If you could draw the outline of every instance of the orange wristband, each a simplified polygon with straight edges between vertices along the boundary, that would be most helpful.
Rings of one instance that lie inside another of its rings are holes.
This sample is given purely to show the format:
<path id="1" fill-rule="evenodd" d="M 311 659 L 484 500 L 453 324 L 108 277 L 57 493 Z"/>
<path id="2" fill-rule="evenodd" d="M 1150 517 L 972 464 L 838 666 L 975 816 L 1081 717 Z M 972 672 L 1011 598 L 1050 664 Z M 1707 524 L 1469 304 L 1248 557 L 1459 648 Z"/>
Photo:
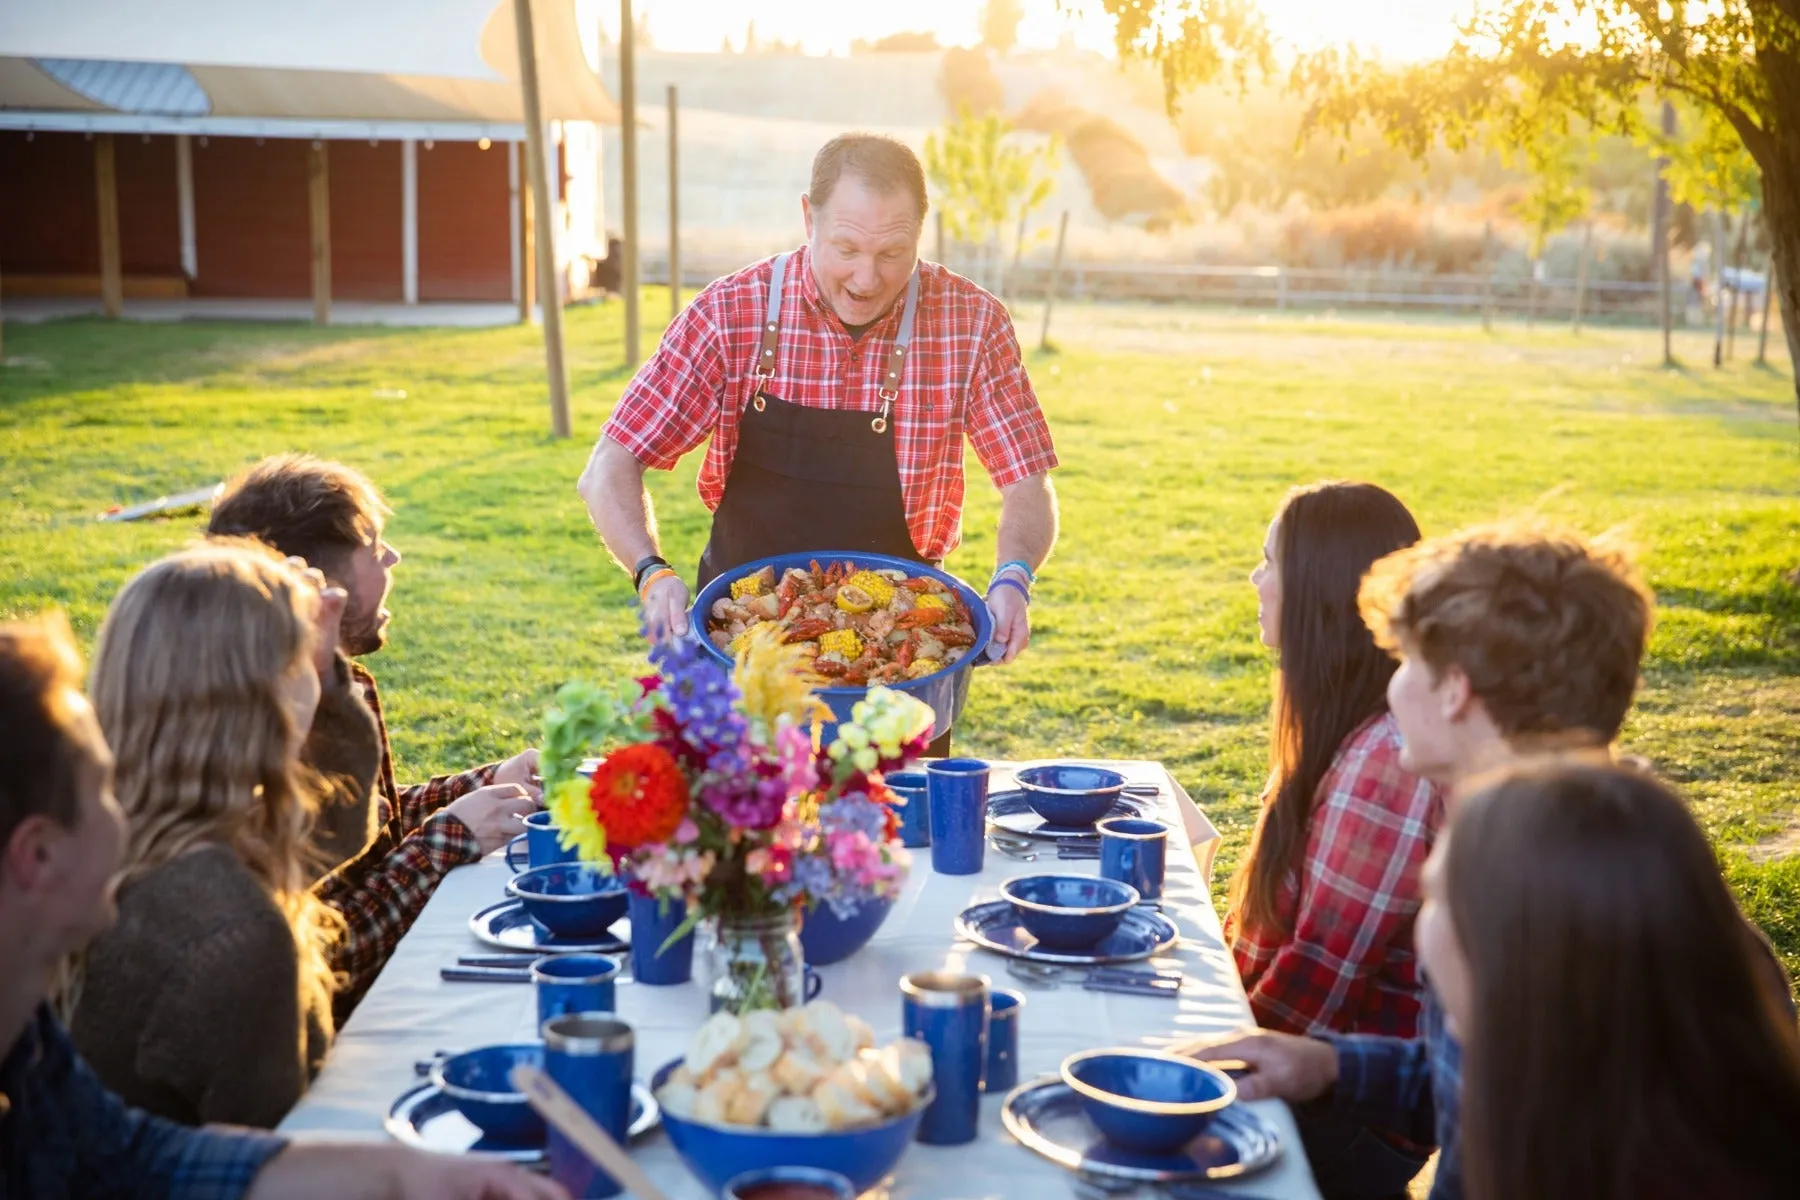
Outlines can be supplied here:
<path id="1" fill-rule="evenodd" d="M 663 567 L 654 571 L 643 581 L 638 590 L 640 602 L 644 601 L 648 589 L 662 578 L 679 578 L 678 572 L 668 567 Z"/>

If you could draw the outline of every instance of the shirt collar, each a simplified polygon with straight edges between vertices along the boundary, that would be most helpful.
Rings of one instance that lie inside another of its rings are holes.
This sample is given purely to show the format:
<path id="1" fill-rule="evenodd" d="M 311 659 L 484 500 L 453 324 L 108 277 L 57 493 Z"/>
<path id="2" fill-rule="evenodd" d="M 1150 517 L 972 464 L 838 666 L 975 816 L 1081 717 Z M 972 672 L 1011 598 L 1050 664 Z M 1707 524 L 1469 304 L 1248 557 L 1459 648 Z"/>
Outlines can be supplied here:
<path id="1" fill-rule="evenodd" d="M 0 1122 L 10 1115 L 24 1083 L 43 1055 L 47 1028 L 53 1024 L 54 1018 L 48 1003 L 40 1006 L 32 1020 L 28 1022 L 15 1042 L 0 1061 Z"/>

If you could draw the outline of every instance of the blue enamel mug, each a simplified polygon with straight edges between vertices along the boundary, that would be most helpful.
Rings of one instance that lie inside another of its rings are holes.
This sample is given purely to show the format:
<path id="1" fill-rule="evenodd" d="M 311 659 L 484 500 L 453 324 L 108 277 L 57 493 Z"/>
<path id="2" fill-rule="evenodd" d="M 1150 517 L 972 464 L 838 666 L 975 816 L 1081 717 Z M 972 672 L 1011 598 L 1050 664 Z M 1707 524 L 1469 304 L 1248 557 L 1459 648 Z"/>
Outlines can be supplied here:
<path id="1" fill-rule="evenodd" d="M 628 1023 L 604 1013 L 570 1013 L 550 1019 L 543 1027 L 546 1073 L 622 1147 L 628 1140 L 635 1047 L 634 1031 Z M 547 1155 L 551 1176 L 576 1200 L 602 1200 L 621 1194 L 623 1187 L 552 1126 L 548 1132 Z"/>
<path id="2" fill-rule="evenodd" d="M 530 974 L 537 991 L 538 1019 L 540 1030 L 547 1021 L 568 1013 L 608 1013 L 616 1011 L 615 981 L 620 969 L 617 960 L 598 954 L 569 954 L 541 957 L 531 965 Z"/>
<path id="3" fill-rule="evenodd" d="M 941 972 L 919 972 L 902 977 L 903 1035 L 923 1041 L 931 1052 L 935 1098 L 923 1112 L 915 1139 L 926 1144 L 953 1145 L 971 1142 L 977 1137 L 983 1076 L 986 1066 L 989 1013 L 989 982 L 985 977 Z"/>
<path id="4" fill-rule="evenodd" d="M 1096 828 L 1100 835 L 1100 876 L 1126 884 L 1136 889 L 1143 900 L 1157 900 L 1162 896 L 1166 867 L 1167 841 L 1173 827 L 1160 821 L 1137 818 L 1113 818 L 1098 822 Z"/>
<path id="5" fill-rule="evenodd" d="M 884 782 L 888 789 L 905 803 L 896 809 L 902 845 L 911 848 L 927 847 L 932 843 L 929 822 L 928 778 L 924 772 L 910 771 L 884 776 Z"/>
<path id="6" fill-rule="evenodd" d="M 504 852 L 508 867 L 516 873 L 525 869 L 578 861 L 578 851 L 561 847 L 551 813 L 545 810 L 529 813 L 522 821 L 527 831 L 510 839 Z M 524 853 L 524 862 L 520 861 L 520 851 Z"/>
<path id="7" fill-rule="evenodd" d="M 963 875 L 980 873 L 984 865 L 986 841 L 985 832 L 990 769 L 986 762 L 974 759 L 930 760 L 926 765 L 929 828 L 933 870 L 940 874 Z"/>

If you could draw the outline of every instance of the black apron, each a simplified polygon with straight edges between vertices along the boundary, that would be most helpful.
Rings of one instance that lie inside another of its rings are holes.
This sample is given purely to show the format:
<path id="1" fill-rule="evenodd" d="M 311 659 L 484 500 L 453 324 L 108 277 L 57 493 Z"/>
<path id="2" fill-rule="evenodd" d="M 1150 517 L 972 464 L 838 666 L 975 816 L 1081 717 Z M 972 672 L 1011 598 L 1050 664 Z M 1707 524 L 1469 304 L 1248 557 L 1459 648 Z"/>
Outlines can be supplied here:
<path id="1" fill-rule="evenodd" d="M 919 283 L 916 269 L 908 285 L 900 327 L 880 392 L 882 412 L 819 409 L 791 403 L 769 393 L 765 385 L 774 372 L 781 300 L 789 254 L 776 257 L 751 398 L 741 415 L 737 447 L 707 545 L 699 562 L 696 592 L 720 574 L 757 559 L 783 554 L 827 550 L 858 550 L 923 562 L 908 530 L 895 449 L 895 421 L 890 419 L 914 326 Z"/>

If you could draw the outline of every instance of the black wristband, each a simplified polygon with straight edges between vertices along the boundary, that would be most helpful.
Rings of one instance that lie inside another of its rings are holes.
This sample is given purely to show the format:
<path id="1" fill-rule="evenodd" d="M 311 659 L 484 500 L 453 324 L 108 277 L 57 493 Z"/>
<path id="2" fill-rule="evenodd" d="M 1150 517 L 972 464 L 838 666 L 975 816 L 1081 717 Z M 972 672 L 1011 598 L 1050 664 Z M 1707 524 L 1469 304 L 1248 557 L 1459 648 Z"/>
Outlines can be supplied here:
<path id="1" fill-rule="evenodd" d="M 645 576 L 650 570 L 660 567 L 671 567 L 667 560 L 656 554 L 651 554 L 639 560 L 633 568 L 633 574 L 634 590 L 641 589 L 642 583 Z"/>

